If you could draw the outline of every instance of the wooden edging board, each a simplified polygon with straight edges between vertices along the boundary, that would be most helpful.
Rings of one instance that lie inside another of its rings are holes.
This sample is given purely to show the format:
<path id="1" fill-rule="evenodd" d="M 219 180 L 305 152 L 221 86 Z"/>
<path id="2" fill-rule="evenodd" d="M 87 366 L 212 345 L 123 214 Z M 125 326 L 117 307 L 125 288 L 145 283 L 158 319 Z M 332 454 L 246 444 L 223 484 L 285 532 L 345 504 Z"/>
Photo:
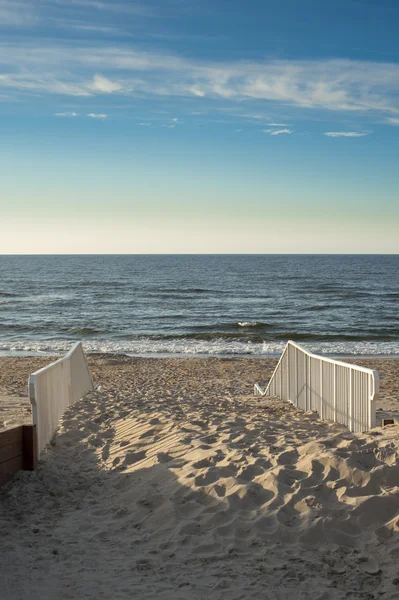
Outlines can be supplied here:
<path id="1" fill-rule="evenodd" d="M 9 481 L 16 472 L 20 470 L 34 470 L 37 464 L 37 450 L 36 425 L 24 425 L 0 432 L 0 485 Z"/>

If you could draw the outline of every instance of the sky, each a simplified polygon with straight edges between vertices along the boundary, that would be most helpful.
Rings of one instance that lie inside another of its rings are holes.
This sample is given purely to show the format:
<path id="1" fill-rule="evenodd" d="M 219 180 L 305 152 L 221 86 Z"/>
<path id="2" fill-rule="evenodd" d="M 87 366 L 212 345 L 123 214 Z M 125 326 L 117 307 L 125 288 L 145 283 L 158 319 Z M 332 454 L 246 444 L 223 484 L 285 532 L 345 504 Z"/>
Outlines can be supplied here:
<path id="1" fill-rule="evenodd" d="M 399 3 L 395 0 L 142 0 L 0 0 L 0 210 L 0 254 L 94 253 L 399 253 L 399 41 Z"/>

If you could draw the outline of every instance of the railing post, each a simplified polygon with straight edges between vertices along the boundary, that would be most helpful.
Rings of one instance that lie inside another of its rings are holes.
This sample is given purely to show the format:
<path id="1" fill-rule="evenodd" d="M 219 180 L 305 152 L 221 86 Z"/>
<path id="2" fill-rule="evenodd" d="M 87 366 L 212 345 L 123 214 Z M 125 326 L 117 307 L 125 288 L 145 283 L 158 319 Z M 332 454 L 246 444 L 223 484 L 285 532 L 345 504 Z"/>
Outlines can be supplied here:
<path id="1" fill-rule="evenodd" d="M 349 397 L 349 428 L 352 432 L 354 430 L 353 423 L 353 371 L 354 370 L 350 369 L 350 376 Z"/>
<path id="2" fill-rule="evenodd" d="M 378 374 L 374 375 L 369 375 L 369 404 L 368 402 L 369 409 L 369 429 L 373 429 L 376 425 L 375 403 L 377 399 L 379 391 L 379 381 Z M 377 377 L 377 383 L 376 380 L 376 375 Z M 370 392 L 372 388 L 372 393 Z"/>
<path id="3" fill-rule="evenodd" d="M 298 350 L 295 346 L 295 404 L 298 408 Z"/>
<path id="4" fill-rule="evenodd" d="M 336 390 L 337 386 L 336 384 L 337 370 L 337 366 L 338 365 L 334 364 L 334 368 L 333 387 L 333 406 L 334 416 L 334 420 L 336 423 L 337 412 L 337 408 L 336 403 L 337 405 Z"/>
<path id="5" fill-rule="evenodd" d="M 320 406 L 319 415 L 322 420 L 323 416 L 323 361 L 321 358 L 320 363 Z"/>
<path id="6" fill-rule="evenodd" d="M 305 395 L 305 410 L 308 410 L 308 378 L 307 380 L 308 366 L 309 358 L 306 354 L 304 357 L 304 375 Z"/>
<path id="7" fill-rule="evenodd" d="M 289 345 L 287 345 L 287 397 L 288 401 L 292 401 L 290 397 L 290 360 Z"/>

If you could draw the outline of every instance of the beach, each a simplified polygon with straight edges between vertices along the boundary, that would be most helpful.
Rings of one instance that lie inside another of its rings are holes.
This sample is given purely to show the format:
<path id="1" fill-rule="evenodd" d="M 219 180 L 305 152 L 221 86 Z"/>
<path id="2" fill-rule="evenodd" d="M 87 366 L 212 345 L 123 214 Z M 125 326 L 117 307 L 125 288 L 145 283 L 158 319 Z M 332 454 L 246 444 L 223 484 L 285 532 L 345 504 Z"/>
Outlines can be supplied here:
<path id="1" fill-rule="evenodd" d="M 319 420 L 315 413 L 305 413 L 280 400 L 253 397 L 253 382 L 265 382 L 271 375 L 277 359 L 207 358 L 139 358 L 107 354 L 88 356 L 96 389 L 65 413 L 52 445 L 43 455 L 36 472 L 21 472 L 0 491 L 1 556 L 0 597 L 9 600 L 141 598 L 215 599 L 264 598 L 339 599 L 398 598 L 399 518 L 399 426 L 390 426 L 357 436 L 338 424 Z M 0 389 L 3 396 L 24 398 L 29 373 L 49 362 L 49 357 L 4 357 L 0 359 Z M 356 359 L 357 363 L 380 370 L 381 393 L 377 408 L 399 410 L 398 359 Z"/>

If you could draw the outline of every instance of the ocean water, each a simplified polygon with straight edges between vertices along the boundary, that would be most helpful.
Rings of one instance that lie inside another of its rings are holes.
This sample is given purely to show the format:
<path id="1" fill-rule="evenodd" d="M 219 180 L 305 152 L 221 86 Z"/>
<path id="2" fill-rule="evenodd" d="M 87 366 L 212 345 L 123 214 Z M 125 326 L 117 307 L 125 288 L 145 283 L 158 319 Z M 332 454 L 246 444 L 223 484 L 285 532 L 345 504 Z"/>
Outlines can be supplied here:
<path id="1" fill-rule="evenodd" d="M 0 256 L 0 352 L 4 354 L 59 353 L 68 349 L 73 341 L 82 340 L 87 351 L 104 352 L 120 352 L 141 355 L 237 355 L 266 356 L 279 354 L 287 341 L 291 339 L 316 352 L 339 355 L 399 355 L 399 255 L 360 255 L 150 255 L 86 256 Z"/>

